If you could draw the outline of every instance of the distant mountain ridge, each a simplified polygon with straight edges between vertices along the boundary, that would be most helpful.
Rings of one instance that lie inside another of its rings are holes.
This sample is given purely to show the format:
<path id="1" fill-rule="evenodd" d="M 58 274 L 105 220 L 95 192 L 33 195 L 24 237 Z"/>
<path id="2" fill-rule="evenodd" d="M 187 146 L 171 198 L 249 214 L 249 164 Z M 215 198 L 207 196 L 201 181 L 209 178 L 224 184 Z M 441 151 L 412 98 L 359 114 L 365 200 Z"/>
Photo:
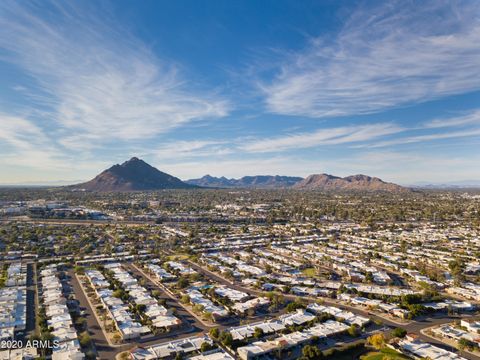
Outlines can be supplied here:
<path id="1" fill-rule="evenodd" d="M 480 188 L 480 180 L 465 180 L 461 181 L 458 181 L 441 183 L 421 182 L 416 183 L 409 186 L 414 188 L 425 189 L 476 189 Z"/>
<path id="2" fill-rule="evenodd" d="M 268 175 L 246 176 L 238 179 L 222 177 L 215 177 L 208 175 L 198 179 L 183 181 L 178 178 L 158 170 L 140 159 L 133 157 L 121 164 L 116 164 L 102 172 L 90 181 L 66 187 L 71 189 L 104 192 L 139 191 L 170 189 L 217 188 L 281 189 L 313 190 L 326 191 L 370 191 L 403 192 L 411 190 L 396 184 L 385 182 L 378 178 L 360 174 L 349 176 L 343 178 L 327 174 L 313 174 L 306 178 L 290 176 Z"/>
<path id="3" fill-rule="evenodd" d="M 392 183 L 385 182 L 378 178 L 360 174 L 348 176 L 343 178 L 327 174 L 313 174 L 295 184 L 292 188 L 302 190 L 312 190 L 335 191 L 375 191 L 398 192 L 403 192 L 410 191 L 408 188 Z"/>
<path id="4" fill-rule="evenodd" d="M 187 180 L 186 183 L 203 187 L 218 188 L 286 188 L 294 185 L 304 179 L 300 177 L 284 176 L 275 175 L 277 176 L 268 175 L 246 176 L 238 179 L 222 177 L 215 177 L 208 175 L 206 175 L 201 178 Z"/>
<path id="5" fill-rule="evenodd" d="M 262 188 L 266 189 L 271 188 L 289 188 L 301 190 L 341 191 L 376 191 L 399 192 L 411 191 L 409 189 L 396 184 L 385 182 L 378 178 L 360 174 L 348 176 L 344 178 L 327 174 L 313 174 L 306 178 L 286 176 L 272 176 L 268 175 L 256 176 L 247 176 L 237 179 L 229 179 L 225 177 L 215 177 L 208 175 L 201 177 L 203 178 L 187 180 L 187 183 L 203 187 L 218 188 Z"/>
<path id="6" fill-rule="evenodd" d="M 196 186 L 185 183 L 178 178 L 160 171 L 143 161 L 133 156 L 131 159 L 121 164 L 117 164 L 104 171 L 88 182 L 70 186 L 77 189 L 82 189 L 90 191 L 108 192 L 157 190 L 166 189 L 182 189 L 195 188 Z"/>

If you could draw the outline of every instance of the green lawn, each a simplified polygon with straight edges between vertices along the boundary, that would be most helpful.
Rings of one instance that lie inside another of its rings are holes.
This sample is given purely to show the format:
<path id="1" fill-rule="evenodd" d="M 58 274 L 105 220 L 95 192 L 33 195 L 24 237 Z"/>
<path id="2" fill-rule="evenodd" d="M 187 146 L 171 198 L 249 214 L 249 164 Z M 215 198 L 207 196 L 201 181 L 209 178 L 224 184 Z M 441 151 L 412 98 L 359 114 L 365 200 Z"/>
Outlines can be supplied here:
<path id="1" fill-rule="evenodd" d="M 306 276 L 310 277 L 314 277 L 317 276 L 317 272 L 315 268 L 306 268 L 302 270 L 302 273 Z"/>
<path id="2" fill-rule="evenodd" d="M 189 255 L 185 254 L 177 254 L 175 255 L 166 256 L 169 261 L 178 261 L 187 260 L 189 259 Z"/>
<path id="3" fill-rule="evenodd" d="M 388 348 L 384 348 L 379 351 L 373 351 L 366 354 L 360 357 L 361 360 L 383 360 L 388 355 L 388 359 L 399 360 L 406 360 L 410 359 L 410 358 L 392 349 Z"/>
<path id="4" fill-rule="evenodd" d="M 324 351 L 324 355 L 326 355 L 325 359 L 332 360 L 347 360 L 358 359 L 360 355 L 364 354 L 368 350 L 364 346 L 363 342 L 356 345 L 347 346 L 339 349 L 331 349 Z M 335 350 L 335 352 L 329 355 L 330 350 Z"/>

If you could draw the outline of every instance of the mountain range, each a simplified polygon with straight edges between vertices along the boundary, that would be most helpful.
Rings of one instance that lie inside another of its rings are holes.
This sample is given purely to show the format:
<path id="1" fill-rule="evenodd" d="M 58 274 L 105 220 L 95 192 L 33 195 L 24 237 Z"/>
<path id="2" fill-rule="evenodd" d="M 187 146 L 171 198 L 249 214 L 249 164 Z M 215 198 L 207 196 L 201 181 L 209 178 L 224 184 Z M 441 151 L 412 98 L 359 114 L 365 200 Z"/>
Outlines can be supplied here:
<path id="1" fill-rule="evenodd" d="M 480 180 L 464 180 L 463 181 L 445 182 L 441 183 L 423 182 L 419 182 L 409 186 L 413 188 L 434 189 L 447 189 L 445 190 L 452 189 L 450 190 L 459 189 L 476 189 L 480 188 Z"/>
<path id="2" fill-rule="evenodd" d="M 396 184 L 385 182 L 378 178 L 365 175 L 352 175 L 344 178 L 326 174 L 317 174 L 311 175 L 304 179 L 300 177 L 263 175 L 255 176 L 247 176 L 237 179 L 206 175 L 202 178 L 183 181 L 178 178 L 158 170 L 140 159 L 134 157 L 121 164 L 117 164 L 105 170 L 88 182 L 70 186 L 67 188 L 91 191 L 113 192 L 118 191 L 139 191 L 169 189 L 218 188 L 248 188 L 271 189 L 287 188 L 301 190 L 340 191 L 372 191 L 401 192 L 410 191 L 409 189 Z"/>
<path id="3" fill-rule="evenodd" d="M 186 183 L 203 187 L 226 188 L 286 188 L 294 185 L 304 179 L 300 177 L 282 176 L 277 175 L 273 176 L 267 175 L 245 176 L 239 179 L 235 179 L 233 178 L 229 179 L 225 177 L 213 177 L 209 175 L 206 175 L 201 178 L 187 180 Z"/>

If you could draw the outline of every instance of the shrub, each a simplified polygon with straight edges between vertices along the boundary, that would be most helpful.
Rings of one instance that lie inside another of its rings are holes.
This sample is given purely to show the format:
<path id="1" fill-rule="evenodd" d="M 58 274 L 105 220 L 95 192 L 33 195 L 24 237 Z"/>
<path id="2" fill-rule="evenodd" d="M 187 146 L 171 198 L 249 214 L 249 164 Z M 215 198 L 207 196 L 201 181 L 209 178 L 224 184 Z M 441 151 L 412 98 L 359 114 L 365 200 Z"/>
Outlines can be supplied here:
<path id="1" fill-rule="evenodd" d="M 325 358 L 322 352 L 318 347 L 310 345 L 306 345 L 302 350 L 302 355 L 301 359 L 308 360 L 312 359 L 311 360 L 321 359 Z"/>
<path id="2" fill-rule="evenodd" d="M 402 338 L 406 336 L 407 332 L 405 329 L 401 328 L 395 328 L 392 332 L 392 336 L 395 337 Z"/>

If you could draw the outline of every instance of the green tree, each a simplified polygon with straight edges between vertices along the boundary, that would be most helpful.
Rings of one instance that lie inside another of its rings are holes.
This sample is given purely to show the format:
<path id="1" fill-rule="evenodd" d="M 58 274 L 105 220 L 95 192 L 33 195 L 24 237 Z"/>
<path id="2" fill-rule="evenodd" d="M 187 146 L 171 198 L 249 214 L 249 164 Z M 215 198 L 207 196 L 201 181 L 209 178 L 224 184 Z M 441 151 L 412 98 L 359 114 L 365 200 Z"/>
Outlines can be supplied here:
<path id="1" fill-rule="evenodd" d="M 145 312 L 146 308 L 146 305 L 144 304 L 137 304 L 135 308 L 137 309 L 135 310 L 139 313 L 141 313 Z"/>
<path id="2" fill-rule="evenodd" d="M 210 343 L 206 342 L 204 342 L 201 344 L 200 351 L 203 352 L 201 353 L 206 352 L 212 349 L 213 347 Z"/>
<path id="3" fill-rule="evenodd" d="M 122 298 L 124 296 L 124 292 L 123 289 L 115 289 L 117 290 L 113 291 L 112 296 L 118 298 Z"/>
<path id="4" fill-rule="evenodd" d="M 229 331 L 225 331 L 223 332 L 222 332 L 220 340 L 221 340 L 222 344 L 228 347 L 231 347 L 233 343 L 233 338 L 230 332 Z"/>
<path id="5" fill-rule="evenodd" d="M 324 356 L 322 352 L 318 347 L 310 345 L 306 345 L 302 350 L 302 355 L 301 359 L 304 360 L 311 360 L 322 359 L 325 357 Z"/>
<path id="6" fill-rule="evenodd" d="M 220 332 L 218 328 L 212 328 L 209 332 L 210 337 L 212 337 L 214 339 L 218 339 L 220 334 Z"/>
<path id="7" fill-rule="evenodd" d="M 74 268 L 74 272 L 79 275 L 84 275 L 85 273 L 85 268 L 81 266 L 75 266 Z"/>
<path id="8" fill-rule="evenodd" d="M 406 336 L 407 332 L 405 329 L 401 328 L 396 328 L 392 331 L 392 335 L 393 337 L 402 338 Z"/>
<path id="9" fill-rule="evenodd" d="M 301 309 L 305 308 L 304 304 L 301 303 L 297 301 L 292 301 L 294 302 L 291 302 L 287 305 L 286 310 L 289 312 L 293 312 L 297 310 L 297 309 Z"/>
<path id="10" fill-rule="evenodd" d="M 462 350 L 467 349 L 470 351 L 472 351 L 477 345 L 473 342 L 467 339 L 463 338 L 462 338 L 458 340 L 457 344 L 459 349 Z"/>
<path id="11" fill-rule="evenodd" d="M 264 336 L 264 332 L 262 328 L 256 327 L 255 326 L 254 333 L 254 337 L 258 339 Z"/>
<path id="12" fill-rule="evenodd" d="M 85 331 L 80 334 L 79 339 L 80 345 L 85 348 L 86 346 L 87 348 L 90 344 L 91 340 L 90 336 L 87 331 Z"/>
<path id="13" fill-rule="evenodd" d="M 360 334 L 360 329 L 357 325 L 353 324 L 349 327 L 348 332 L 348 334 L 353 337 L 358 337 Z"/>
<path id="14" fill-rule="evenodd" d="M 189 286 L 189 280 L 184 277 L 182 277 L 178 280 L 177 285 L 180 289 L 183 289 Z"/>

